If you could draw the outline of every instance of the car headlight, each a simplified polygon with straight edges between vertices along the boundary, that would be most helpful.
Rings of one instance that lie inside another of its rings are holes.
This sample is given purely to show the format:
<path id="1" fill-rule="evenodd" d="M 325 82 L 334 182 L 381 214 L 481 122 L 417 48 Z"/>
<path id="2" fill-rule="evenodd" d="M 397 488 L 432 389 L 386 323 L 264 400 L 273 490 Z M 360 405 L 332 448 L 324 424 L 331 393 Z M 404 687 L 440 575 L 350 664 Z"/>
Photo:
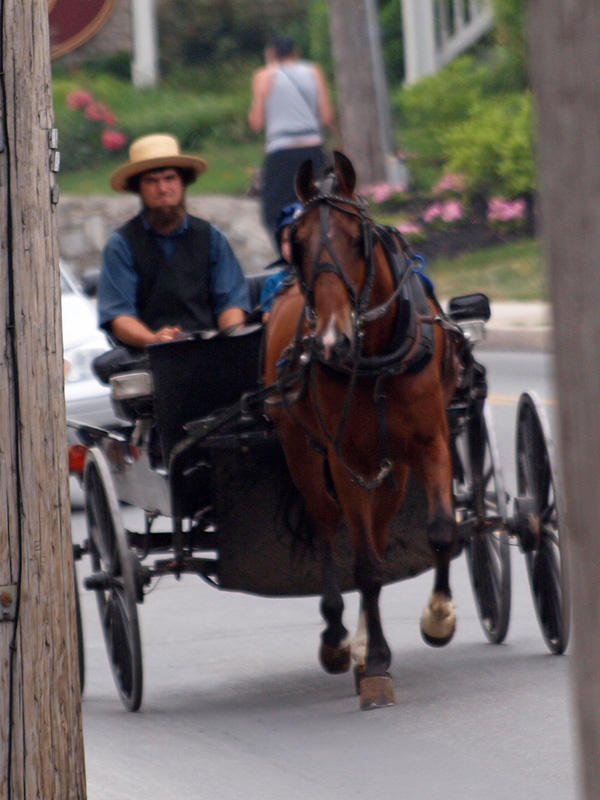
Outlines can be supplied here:
<path id="1" fill-rule="evenodd" d="M 95 358 L 105 352 L 107 348 L 103 348 L 96 346 L 84 346 L 72 350 L 64 354 L 65 379 L 65 383 L 75 383 L 93 379 L 97 380 L 92 368 L 92 363 Z"/>

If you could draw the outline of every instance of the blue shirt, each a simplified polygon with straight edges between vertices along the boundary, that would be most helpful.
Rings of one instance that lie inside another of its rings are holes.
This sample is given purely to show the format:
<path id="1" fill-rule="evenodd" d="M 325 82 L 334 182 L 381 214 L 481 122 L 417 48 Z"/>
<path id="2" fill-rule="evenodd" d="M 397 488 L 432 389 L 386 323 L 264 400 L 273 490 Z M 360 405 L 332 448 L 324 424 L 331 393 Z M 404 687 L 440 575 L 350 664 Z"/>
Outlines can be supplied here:
<path id="1" fill-rule="evenodd" d="M 138 277 L 133 253 L 125 237 L 117 230 L 110 235 L 102 254 L 102 268 L 98 290 L 98 311 L 99 327 L 107 329 L 111 321 L 121 315 L 140 317 L 137 306 Z M 248 312 L 250 308 L 249 296 L 245 276 L 229 243 L 223 233 L 211 224 L 211 235 L 209 284 L 213 314 L 217 317 L 224 311 L 232 307 L 239 307 Z M 155 232 L 141 215 L 145 228 L 151 232 L 157 243 L 169 258 L 173 255 L 179 238 L 189 226 L 187 217 L 181 227 L 168 235 L 162 235 Z M 172 324 L 177 325 L 177 319 Z"/>
<path id="2" fill-rule="evenodd" d="M 266 279 L 261 291 L 259 303 L 263 312 L 270 311 L 273 304 L 274 299 L 281 289 L 284 282 L 291 274 L 290 268 L 286 268 L 270 276 Z"/>

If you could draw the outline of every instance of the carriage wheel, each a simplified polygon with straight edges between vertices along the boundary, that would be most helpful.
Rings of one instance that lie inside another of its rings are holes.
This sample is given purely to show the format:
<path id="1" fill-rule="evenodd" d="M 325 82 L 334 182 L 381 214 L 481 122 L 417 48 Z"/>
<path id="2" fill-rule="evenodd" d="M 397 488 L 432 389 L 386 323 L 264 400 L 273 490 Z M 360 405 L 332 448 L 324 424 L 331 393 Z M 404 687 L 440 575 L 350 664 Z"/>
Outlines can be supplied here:
<path id="1" fill-rule="evenodd" d="M 85 668 L 83 629 L 79 591 L 75 566 L 74 567 L 74 594 L 75 604 L 76 626 L 77 635 L 78 657 L 78 663 L 80 682 L 80 690 L 82 694 L 84 690 Z"/>
<path id="2" fill-rule="evenodd" d="M 475 413 L 454 441 L 454 479 L 455 509 L 460 521 L 464 522 L 470 533 L 466 546 L 466 558 L 480 622 L 487 639 L 492 643 L 499 644 L 504 640 L 508 629 L 511 599 L 511 574 L 509 544 L 509 536 L 505 526 L 506 514 L 506 497 L 500 464 L 488 407 L 484 405 L 481 413 Z"/>
<path id="3" fill-rule="evenodd" d="M 557 507 L 557 488 L 553 449 L 547 421 L 539 400 L 534 393 L 525 393 L 520 396 L 517 413 L 516 452 L 517 486 L 519 498 L 528 498 L 533 502 L 527 525 L 528 535 L 524 549 L 531 590 L 538 619 L 545 642 L 552 653 L 561 654 L 566 648 L 569 636 L 569 610 L 567 576 L 564 553 L 559 534 L 559 517 Z"/>
<path id="4" fill-rule="evenodd" d="M 88 452 L 84 474 L 86 509 L 89 538 L 89 545 L 93 574 L 87 582 L 87 586 L 95 590 L 101 624 L 108 656 L 114 679 L 124 706 L 131 711 L 139 710 L 142 696 L 142 654 L 136 600 L 135 568 L 120 517 L 119 507 L 108 465 L 102 451 L 92 447 Z"/>

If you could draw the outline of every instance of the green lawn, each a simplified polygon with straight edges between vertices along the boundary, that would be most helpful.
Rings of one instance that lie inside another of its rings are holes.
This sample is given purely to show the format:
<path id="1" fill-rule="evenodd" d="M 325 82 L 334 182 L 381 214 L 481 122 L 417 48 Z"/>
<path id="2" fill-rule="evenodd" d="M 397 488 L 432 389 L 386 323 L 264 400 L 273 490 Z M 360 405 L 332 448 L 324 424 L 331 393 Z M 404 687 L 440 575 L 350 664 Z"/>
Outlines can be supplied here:
<path id="1" fill-rule="evenodd" d="M 210 141 L 197 153 L 207 160 L 208 169 L 189 190 L 189 194 L 226 194 L 243 195 L 251 184 L 254 171 L 260 167 L 263 159 L 263 151 L 261 142 L 238 143 L 230 144 L 225 142 Z M 107 160 L 100 165 L 90 169 L 59 173 L 59 182 L 62 192 L 70 194 L 111 194 L 112 190 L 109 185 L 109 176 L 118 167 L 128 159 L 126 154 L 113 159 Z"/>
<path id="2" fill-rule="evenodd" d="M 486 293 L 492 301 L 533 301 L 547 299 L 546 273 L 540 242 L 534 239 L 525 239 L 463 254 L 453 258 L 430 260 L 427 271 L 434 281 L 438 296 L 446 298 L 472 292 L 480 291 Z"/>

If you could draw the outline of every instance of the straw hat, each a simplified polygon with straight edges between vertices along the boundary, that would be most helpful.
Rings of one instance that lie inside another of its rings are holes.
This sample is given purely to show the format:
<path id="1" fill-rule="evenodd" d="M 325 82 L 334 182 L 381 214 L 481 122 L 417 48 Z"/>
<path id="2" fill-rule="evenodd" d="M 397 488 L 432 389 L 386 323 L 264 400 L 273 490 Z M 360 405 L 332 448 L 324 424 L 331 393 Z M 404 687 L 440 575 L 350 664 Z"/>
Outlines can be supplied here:
<path id="1" fill-rule="evenodd" d="M 114 190 L 122 192 L 133 191 L 129 186 L 129 180 L 133 177 L 149 170 L 171 167 L 177 167 L 192 171 L 195 179 L 206 170 L 207 164 L 201 157 L 181 154 L 179 142 L 176 137 L 168 134 L 152 134 L 134 140 L 129 149 L 129 162 L 116 170 L 110 177 L 110 185 Z"/>

